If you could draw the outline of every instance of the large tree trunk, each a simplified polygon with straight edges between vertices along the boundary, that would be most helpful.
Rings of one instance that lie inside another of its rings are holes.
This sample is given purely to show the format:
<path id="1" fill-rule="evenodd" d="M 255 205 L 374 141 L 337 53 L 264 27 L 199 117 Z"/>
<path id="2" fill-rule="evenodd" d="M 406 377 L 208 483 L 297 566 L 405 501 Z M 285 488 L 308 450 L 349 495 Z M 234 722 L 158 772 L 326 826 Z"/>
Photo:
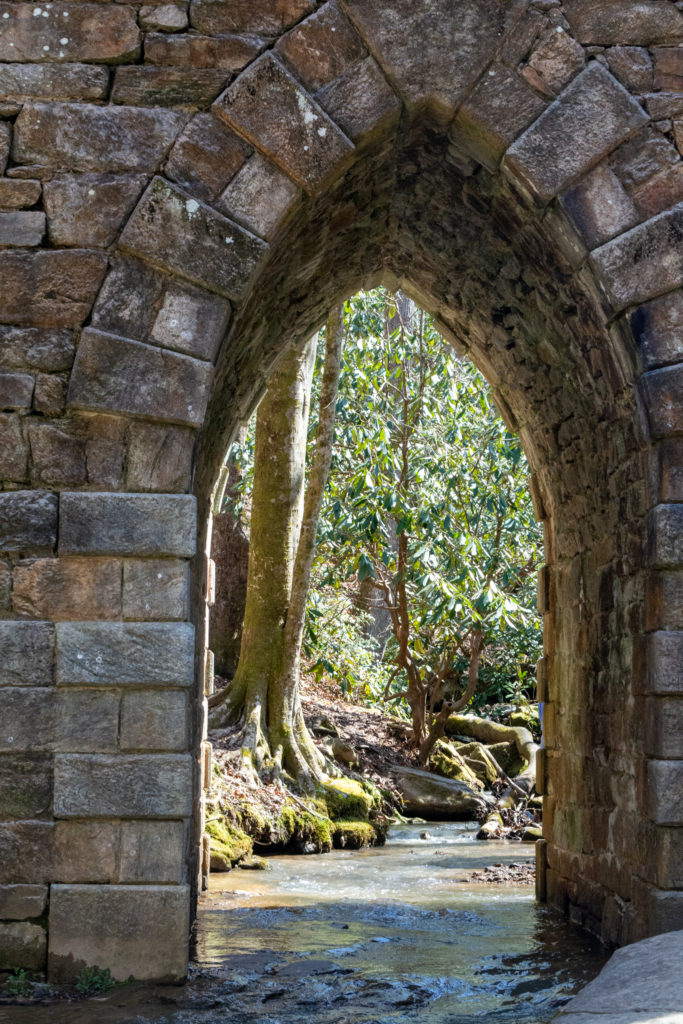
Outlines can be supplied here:
<path id="1" fill-rule="evenodd" d="M 238 466 L 231 462 L 223 509 L 213 517 L 211 555 L 216 567 L 216 589 L 215 602 L 210 612 L 210 640 L 209 645 L 215 656 L 215 670 L 218 675 L 232 680 L 238 664 L 246 599 L 249 546 L 249 535 L 240 519 L 235 517 L 230 508 L 230 501 L 235 495 L 235 487 L 242 481 Z M 245 433 L 242 429 L 239 439 L 243 444 Z"/>

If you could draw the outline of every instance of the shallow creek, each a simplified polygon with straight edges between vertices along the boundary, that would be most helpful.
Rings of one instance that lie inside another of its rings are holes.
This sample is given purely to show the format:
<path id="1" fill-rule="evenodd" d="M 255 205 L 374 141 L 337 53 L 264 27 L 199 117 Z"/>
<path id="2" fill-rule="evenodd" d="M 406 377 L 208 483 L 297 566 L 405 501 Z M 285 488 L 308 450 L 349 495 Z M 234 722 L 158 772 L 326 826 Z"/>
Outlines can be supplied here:
<path id="1" fill-rule="evenodd" d="M 597 974 L 608 956 L 599 944 L 550 910 L 535 903 L 532 889 L 465 881 L 472 870 L 490 865 L 529 862 L 532 847 L 515 844 L 476 842 L 474 823 L 431 824 L 427 826 L 395 826 L 385 847 L 359 851 L 337 851 L 323 856 L 272 856 L 269 871 L 237 871 L 212 876 L 210 892 L 201 900 L 193 971 L 185 987 L 124 988 L 80 1004 L 0 1008 L 0 1024 L 236 1024 L 288 1024 L 304 1020 L 324 1024 L 546 1024 L 577 989 Z M 425 828 L 430 838 L 419 839 Z"/>

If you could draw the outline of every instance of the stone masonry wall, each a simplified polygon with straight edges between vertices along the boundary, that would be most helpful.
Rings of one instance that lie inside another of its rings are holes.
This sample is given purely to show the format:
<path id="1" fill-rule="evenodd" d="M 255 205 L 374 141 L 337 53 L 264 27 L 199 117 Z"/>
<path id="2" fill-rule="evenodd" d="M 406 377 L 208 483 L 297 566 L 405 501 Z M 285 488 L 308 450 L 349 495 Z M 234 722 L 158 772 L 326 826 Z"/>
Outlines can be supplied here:
<path id="1" fill-rule="evenodd" d="M 116 977 L 179 978 L 186 970 L 189 921 L 202 879 L 202 790 L 210 775 L 204 700 L 212 676 L 205 610 L 211 598 L 210 501 L 228 443 L 256 400 L 283 345 L 316 329 L 338 297 L 379 281 L 401 287 L 438 317 L 445 335 L 486 372 L 509 424 L 520 432 L 534 471 L 531 489 L 546 530 L 546 566 L 538 579 L 546 648 L 537 675 L 546 710 L 546 743 L 538 784 L 547 794 L 538 883 L 547 897 L 612 943 L 683 925 L 683 545 L 683 344 L 683 12 L 671 0 L 397 0 L 193 0 L 189 3 L 59 2 L 44 4 L 0 3 L 0 799 L 0 967 L 23 966 L 65 979 L 86 962 L 111 968 Z"/>

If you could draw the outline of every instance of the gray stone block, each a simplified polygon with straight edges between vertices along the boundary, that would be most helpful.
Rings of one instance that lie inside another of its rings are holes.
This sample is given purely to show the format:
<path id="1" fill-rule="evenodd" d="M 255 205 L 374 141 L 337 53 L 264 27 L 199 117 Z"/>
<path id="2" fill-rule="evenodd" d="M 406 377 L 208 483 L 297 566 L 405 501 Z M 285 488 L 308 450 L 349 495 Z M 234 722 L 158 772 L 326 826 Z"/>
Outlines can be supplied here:
<path id="1" fill-rule="evenodd" d="M 60 502 L 59 545 L 60 554 L 97 554 L 193 556 L 196 545 L 196 499 L 191 495 L 169 495 L 62 492 Z"/>
<path id="2" fill-rule="evenodd" d="M 0 373 L 0 409 L 30 409 L 34 388 L 34 378 L 27 373 Z"/>
<path id="3" fill-rule="evenodd" d="M 683 677 L 680 669 L 683 664 L 683 632 L 670 631 L 658 631 L 648 635 L 647 642 L 647 691 L 651 693 L 672 694 L 683 694 Z"/>
<path id="4" fill-rule="evenodd" d="M 146 176 L 138 174 L 92 174 L 60 175 L 45 183 L 43 191 L 45 209 L 47 213 L 50 240 L 56 245 L 76 245 L 106 248 L 113 243 L 123 223 L 131 211 L 147 182 Z"/>
<path id="5" fill-rule="evenodd" d="M 651 561 L 652 566 L 665 567 L 675 567 L 683 564 L 683 505 L 679 504 L 658 505 L 650 514 L 649 542 Z"/>
<path id="6" fill-rule="evenodd" d="M 55 639 L 54 626 L 50 623 L 42 622 L 0 621 L 0 686 L 24 687 L 29 686 L 50 686 L 53 681 L 53 659 Z"/>
<path id="7" fill-rule="evenodd" d="M 655 299 L 638 308 L 631 313 L 629 319 L 632 332 L 637 345 L 643 367 L 648 370 L 664 365 L 683 361 L 683 290 L 678 290 Z"/>
<path id="8" fill-rule="evenodd" d="M 72 249 L 68 250 L 11 251 L 0 250 L 0 278 L 4 282 L 0 293 L 0 317 L 3 321 L 20 325 L 39 325 L 45 327 L 80 327 L 90 311 L 107 266 L 106 254 L 96 252 Z M 102 107 L 92 107 L 99 113 Z"/>
<path id="9" fill-rule="evenodd" d="M 2 69 L 2 88 L 3 98 L 19 100 L 99 100 L 106 98 L 109 84 L 108 68 L 76 63 L 61 66 L 50 64 L 3 64 Z"/>
<path id="10" fill-rule="evenodd" d="M 185 874 L 187 831 L 187 823 L 183 821 L 155 821 L 125 821 L 121 823 L 121 844 L 119 878 L 119 882 L 173 883 L 178 884 L 183 881 Z"/>
<path id="11" fill-rule="evenodd" d="M 278 167 L 261 154 L 256 151 L 230 182 L 215 205 L 233 219 L 264 239 L 270 239 L 279 223 L 301 193 L 297 185 Z"/>
<path id="12" fill-rule="evenodd" d="M 192 756 L 176 754 L 124 754 L 112 755 L 86 754 L 57 754 L 55 758 L 54 781 L 54 796 L 55 816 L 62 818 L 118 817 L 138 818 L 143 817 L 173 818 L 188 817 L 192 812 Z"/>
<path id="13" fill-rule="evenodd" d="M 175 282 L 168 287 L 151 331 L 149 340 L 166 348 L 174 349 L 199 359 L 210 361 L 214 360 L 227 329 L 231 311 L 230 303 L 211 293 Z"/>
<path id="14" fill-rule="evenodd" d="M 0 326 L 0 366 L 9 369 L 22 369 L 42 371 L 48 373 L 69 370 L 72 366 L 75 349 L 73 334 L 70 330 L 53 330 L 29 327 Z"/>
<path id="15" fill-rule="evenodd" d="M 120 699 L 118 693 L 104 692 L 96 692 L 85 690 L 57 690 L 55 702 L 55 719 L 56 727 L 54 741 L 54 751 L 66 753 L 114 753 L 117 749 L 118 743 Z"/>
<path id="16" fill-rule="evenodd" d="M 651 435 L 656 438 L 663 438 L 683 432 L 683 404 L 680 399 L 683 392 L 683 363 L 648 372 L 640 380 L 648 411 Z"/>
<path id="17" fill-rule="evenodd" d="M 43 551 L 51 551 L 56 544 L 58 503 L 57 496 L 43 491 L 16 491 L 0 494 L 0 551 L 31 554 Z"/>
<path id="18" fill-rule="evenodd" d="M 52 751 L 55 739 L 55 688 L 0 688 L 0 753 Z"/>
<path id="19" fill-rule="evenodd" d="M 123 564 L 123 619 L 142 620 L 184 620 L 188 618 L 189 604 L 190 567 L 188 562 L 164 559 L 154 560 L 126 560 Z"/>
<path id="20" fill-rule="evenodd" d="M 683 759 L 683 694 L 679 697 L 650 697 L 646 702 L 645 737 L 645 751 L 649 756 L 666 759 Z"/>
<path id="21" fill-rule="evenodd" d="M 0 61 L 69 61 L 75 58 L 87 61 L 115 62 L 135 57 L 139 49 L 140 37 L 134 10 L 128 7 L 118 6 L 108 10 L 102 8 L 100 4 L 80 4 L 74 8 L 67 4 L 55 3 L 41 9 L 41 16 L 35 17 L 36 5 L 31 3 L 1 3 L 0 8 L 3 15 L 3 30 L 0 36 Z M 68 21 L 63 17 L 66 10 Z"/>
<path id="22" fill-rule="evenodd" d="M 373 57 L 368 57 L 317 92 L 315 99 L 355 144 L 365 135 L 390 123 L 399 116 L 401 106 L 398 98 L 389 85 Z"/>
<path id="23" fill-rule="evenodd" d="M 42 754 L 6 754 L 0 755 L 0 820 L 5 821 L 33 820 L 51 817 L 52 807 L 53 763 L 51 756 Z"/>
<path id="24" fill-rule="evenodd" d="M 37 918 L 42 916 L 46 908 L 48 890 L 46 885 L 14 884 L 12 885 L 0 885 L 0 919 L 5 921 L 12 920 L 16 921 Z"/>
<path id="25" fill-rule="evenodd" d="M 30 971 L 44 971 L 47 942 L 47 937 L 45 929 L 36 924 L 24 921 L 0 923 L 0 970 L 7 970 L 24 969 Z"/>
<path id="26" fill-rule="evenodd" d="M 45 233 L 46 222 L 44 213 L 40 211 L 0 211 L 0 246 L 11 247 L 32 247 L 39 246 Z"/>
<path id="27" fill-rule="evenodd" d="M 194 679 L 194 629 L 189 623 L 132 623 L 97 622 L 93 623 L 57 623 L 56 681 L 61 685 L 158 686 L 191 686 Z"/>
<path id="28" fill-rule="evenodd" d="M 123 694 L 121 705 L 120 730 L 120 748 L 124 751 L 184 752 L 188 747 L 188 703 L 186 693 L 181 691 L 136 691 Z"/>
<path id="29" fill-rule="evenodd" d="M 647 814 L 656 824 L 665 825 L 683 825 L 683 760 L 650 760 L 647 764 Z"/>

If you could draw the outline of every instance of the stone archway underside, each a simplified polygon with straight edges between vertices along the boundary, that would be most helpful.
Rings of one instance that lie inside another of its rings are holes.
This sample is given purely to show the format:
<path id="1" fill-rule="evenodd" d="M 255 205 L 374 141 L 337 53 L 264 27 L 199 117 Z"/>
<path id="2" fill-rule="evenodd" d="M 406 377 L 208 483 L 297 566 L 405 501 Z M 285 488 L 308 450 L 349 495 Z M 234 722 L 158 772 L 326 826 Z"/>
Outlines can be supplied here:
<path id="1" fill-rule="evenodd" d="M 610 942 L 622 943 L 683 924 L 683 547 L 682 370 L 683 278 L 683 14 L 670 0 L 537 0 L 327 0 L 191 0 L 190 5 L 0 4 L 0 396 L 1 400 L 0 497 L 0 955 L 60 980 L 86 962 L 111 967 L 116 977 L 179 978 L 186 972 L 188 926 L 201 878 L 202 789 L 209 765 L 203 698 L 212 665 L 205 643 L 210 499 L 226 447 L 284 345 L 317 329 L 334 300 L 381 280 L 400 285 L 437 316 L 445 335 L 484 370 L 509 424 L 519 431 L 532 464 L 534 501 L 546 527 L 547 564 L 539 577 L 539 601 L 545 617 L 545 655 L 537 671 L 547 727 L 539 783 L 547 798 L 538 874 L 550 900 Z"/>

